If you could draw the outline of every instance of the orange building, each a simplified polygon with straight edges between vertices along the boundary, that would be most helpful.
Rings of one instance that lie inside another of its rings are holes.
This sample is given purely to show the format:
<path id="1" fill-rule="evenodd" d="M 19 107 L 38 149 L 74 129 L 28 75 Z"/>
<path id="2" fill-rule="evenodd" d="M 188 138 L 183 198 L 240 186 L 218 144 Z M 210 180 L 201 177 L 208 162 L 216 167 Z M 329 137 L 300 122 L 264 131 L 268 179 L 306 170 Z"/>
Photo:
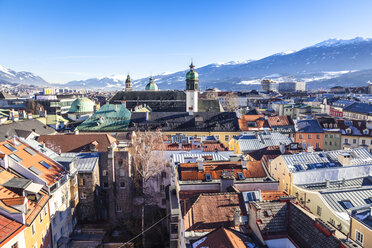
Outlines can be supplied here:
<path id="1" fill-rule="evenodd" d="M 298 143 L 302 143 L 305 149 L 309 149 L 309 147 L 313 147 L 314 150 L 323 150 L 324 132 L 317 119 L 306 119 L 304 120 L 299 120 L 295 121 L 295 132 L 296 130 L 295 138 L 295 142 Z"/>

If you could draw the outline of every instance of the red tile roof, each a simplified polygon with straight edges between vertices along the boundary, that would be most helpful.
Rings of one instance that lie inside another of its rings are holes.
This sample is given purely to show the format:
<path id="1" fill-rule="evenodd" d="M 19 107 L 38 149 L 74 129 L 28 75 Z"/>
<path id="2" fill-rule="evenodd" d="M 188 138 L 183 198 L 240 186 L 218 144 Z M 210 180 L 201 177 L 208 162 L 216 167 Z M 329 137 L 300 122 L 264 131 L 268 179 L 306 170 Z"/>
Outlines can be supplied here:
<path id="1" fill-rule="evenodd" d="M 0 245 L 1 247 L 6 244 L 7 240 L 8 241 L 16 235 L 25 228 L 25 225 L 24 225 L 6 217 L 5 215 L 0 214 Z"/>
<path id="2" fill-rule="evenodd" d="M 229 228 L 221 227 L 211 232 L 205 236 L 193 242 L 193 248 L 214 247 L 218 244 L 218 247 L 229 248 L 240 248 L 253 247 L 257 247 L 252 240 L 248 235 Z"/>
<path id="3" fill-rule="evenodd" d="M 206 141 L 202 142 L 202 148 L 203 152 L 209 152 L 220 151 L 224 151 L 228 150 L 223 144 L 216 141 Z"/>
<path id="4" fill-rule="evenodd" d="M 289 116 L 284 115 L 282 116 L 278 116 L 268 117 L 268 122 L 270 126 L 270 127 L 287 126 L 294 126 L 294 123 L 291 117 Z"/>
<path id="5" fill-rule="evenodd" d="M 208 232 L 222 226 L 225 227 L 234 227 L 234 213 L 235 209 L 241 209 L 242 205 L 239 199 L 239 195 L 236 193 L 217 193 L 215 194 L 201 194 L 187 211 L 184 215 L 184 219 L 185 231 Z"/>
<path id="6" fill-rule="evenodd" d="M 257 130 L 270 129 L 269 124 L 267 120 L 265 120 L 265 116 L 263 115 L 242 115 L 240 119 L 238 119 L 239 127 L 242 131 L 250 131 Z M 246 122 L 256 122 L 257 127 L 248 127 L 248 123 Z"/>
<path id="7" fill-rule="evenodd" d="M 106 134 L 100 134 L 97 133 L 93 134 L 71 134 L 49 135 L 42 135 L 38 137 L 37 141 L 40 143 L 44 143 L 47 147 L 56 152 L 60 152 L 64 153 L 69 152 L 85 152 L 90 151 L 90 144 L 96 142 L 98 143 L 97 150 L 99 152 L 106 152 L 108 147 L 114 142 L 118 142 L 115 138 L 110 135 Z"/>
<path id="8" fill-rule="evenodd" d="M 260 178 L 268 176 L 261 164 L 260 161 L 247 161 L 247 169 L 243 169 L 240 161 L 236 162 L 232 162 L 228 161 L 229 162 L 203 162 L 203 171 L 199 172 L 197 163 L 183 163 L 179 165 L 180 173 L 180 178 L 182 181 L 193 180 L 205 180 L 205 174 L 208 173 L 211 175 L 212 179 L 220 179 L 223 172 L 229 172 L 233 174 L 235 178 L 238 178 L 237 173 L 242 172 L 246 178 Z"/>
<path id="9" fill-rule="evenodd" d="M 287 194 L 281 191 L 261 191 L 262 200 L 265 201 L 270 201 L 279 200 L 279 197 L 282 196 L 287 196 Z"/>

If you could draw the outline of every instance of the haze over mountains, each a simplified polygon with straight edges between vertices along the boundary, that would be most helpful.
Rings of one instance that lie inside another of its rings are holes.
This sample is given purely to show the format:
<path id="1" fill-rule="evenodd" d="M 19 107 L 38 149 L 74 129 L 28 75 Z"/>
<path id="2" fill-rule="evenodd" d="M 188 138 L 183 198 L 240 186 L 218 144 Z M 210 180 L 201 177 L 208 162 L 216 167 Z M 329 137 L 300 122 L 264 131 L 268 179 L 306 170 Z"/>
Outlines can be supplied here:
<path id="1" fill-rule="evenodd" d="M 264 78 L 271 78 L 280 82 L 292 80 L 309 82 L 308 89 L 317 88 L 329 88 L 337 85 L 344 86 L 365 86 L 367 81 L 372 79 L 372 39 L 366 39 L 358 37 L 350 40 L 344 40 L 330 39 L 298 51 L 290 51 L 276 54 L 257 60 L 249 60 L 242 62 L 230 62 L 222 64 L 211 64 L 198 68 L 200 89 L 211 88 L 217 88 L 223 90 L 243 90 L 258 89 L 260 81 Z M 97 88 L 120 89 L 124 88 L 124 82 L 126 75 L 120 75 L 69 82 L 65 85 L 72 88 Z M 16 72 L 0 66 L 0 83 L 17 83 L 41 85 L 46 85 L 46 82 L 40 77 L 28 72 Z M 185 70 L 169 74 L 157 75 L 153 77 L 160 89 L 184 89 L 185 85 L 185 74 L 188 69 L 185 64 Z M 148 82 L 148 78 L 143 78 L 133 81 L 134 88 L 143 89 Z"/>

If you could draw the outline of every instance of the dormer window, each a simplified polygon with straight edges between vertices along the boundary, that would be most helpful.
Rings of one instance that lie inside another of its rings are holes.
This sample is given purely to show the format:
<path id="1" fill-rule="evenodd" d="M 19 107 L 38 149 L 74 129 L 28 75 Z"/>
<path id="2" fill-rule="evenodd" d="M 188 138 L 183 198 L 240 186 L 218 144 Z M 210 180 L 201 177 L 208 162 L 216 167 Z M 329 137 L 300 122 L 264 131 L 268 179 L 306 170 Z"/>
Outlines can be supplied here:
<path id="1" fill-rule="evenodd" d="M 328 128 L 328 124 L 326 122 L 324 125 L 324 128 Z"/>
<path id="2" fill-rule="evenodd" d="M 330 123 L 329 126 L 329 128 L 332 128 L 332 123 Z"/>
<path id="3" fill-rule="evenodd" d="M 366 130 L 363 130 L 363 133 L 364 135 L 368 135 L 369 134 L 369 130 L 368 129 L 364 129 Z"/>
<path id="4" fill-rule="evenodd" d="M 348 128 L 346 129 L 346 133 L 351 134 L 351 130 L 352 129 Z"/>

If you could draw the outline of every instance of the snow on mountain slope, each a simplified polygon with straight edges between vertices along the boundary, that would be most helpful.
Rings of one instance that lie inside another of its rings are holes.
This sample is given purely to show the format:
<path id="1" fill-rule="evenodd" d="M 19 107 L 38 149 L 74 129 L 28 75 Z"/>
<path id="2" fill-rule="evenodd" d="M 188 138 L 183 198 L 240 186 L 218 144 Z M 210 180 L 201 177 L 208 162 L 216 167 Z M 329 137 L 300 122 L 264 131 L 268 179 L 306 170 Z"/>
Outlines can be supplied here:
<path id="1" fill-rule="evenodd" d="M 45 81 L 45 80 L 40 77 L 35 75 L 32 73 L 23 71 L 19 72 L 9 69 L 1 65 L 0 66 L 0 81 L 4 83 L 7 82 L 9 83 L 22 84 L 45 85 L 49 84 Z"/>

